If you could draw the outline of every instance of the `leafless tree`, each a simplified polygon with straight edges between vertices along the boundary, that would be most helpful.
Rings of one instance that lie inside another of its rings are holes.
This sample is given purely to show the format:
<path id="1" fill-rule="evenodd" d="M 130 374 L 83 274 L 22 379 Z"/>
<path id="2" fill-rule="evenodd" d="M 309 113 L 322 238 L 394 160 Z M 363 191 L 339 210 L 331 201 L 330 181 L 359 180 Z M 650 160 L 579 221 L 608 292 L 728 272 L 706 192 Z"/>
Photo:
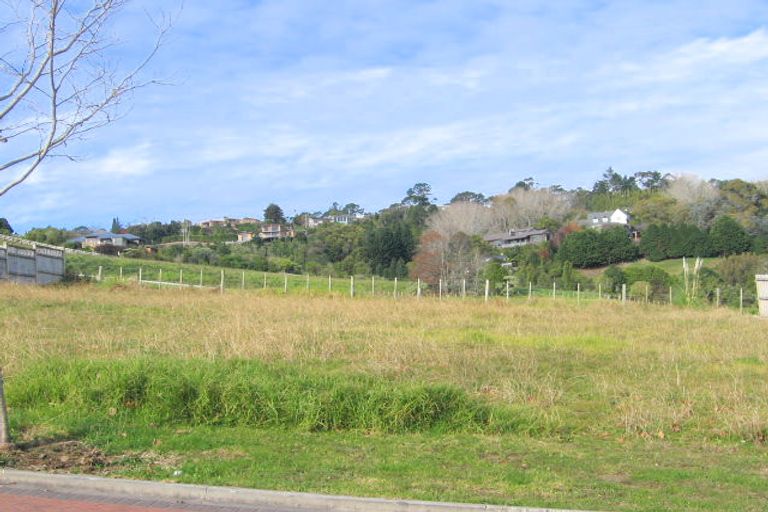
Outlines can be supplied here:
<path id="1" fill-rule="evenodd" d="M 683 174 L 672 177 L 669 182 L 667 193 L 681 203 L 687 205 L 700 202 L 715 200 L 718 196 L 718 189 L 711 183 L 691 174 Z"/>
<path id="2" fill-rule="evenodd" d="M 684 221 L 690 222 L 703 229 L 708 227 L 715 216 L 720 192 L 714 184 L 691 174 L 683 174 L 674 177 L 670 180 L 666 191 L 672 197 L 684 208 Z"/>
<path id="3" fill-rule="evenodd" d="M 157 35 L 147 53 L 127 71 L 119 72 L 120 66 L 111 65 L 108 55 L 114 44 L 106 35 L 111 21 L 129 0 L 94 0 L 87 2 L 60 0 L 0 0 L 0 102 L 0 196 L 22 183 L 48 158 L 54 156 L 73 157 L 67 151 L 69 144 L 92 131 L 110 124 L 120 115 L 116 107 L 132 92 L 155 81 L 140 81 L 139 75 L 156 54 L 170 26 L 170 20 L 165 17 L 158 23 L 154 23 Z M 0 373 L 0 447 L 11 444 L 2 377 Z"/>
<path id="4" fill-rule="evenodd" d="M 447 239 L 449 239 L 457 233 L 463 233 L 470 236 L 484 234 L 488 232 L 492 221 L 490 208 L 473 202 L 456 202 L 448 205 L 442 208 L 435 213 L 428 219 L 427 224 L 428 228 L 434 230 Z"/>
<path id="5" fill-rule="evenodd" d="M 71 143 L 92 131 L 110 124 L 121 115 L 117 108 L 133 91 L 156 81 L 140 79 L 140 75 L 157 52 L 170 26 L 170 19 L 164 15 L 160 21 L 152 20 L 157 36 L 144 55 L 129 68 L 114 64 L 109 57 L 115 43 L 108 35 L 110 24 L 129 0 L 92 0 L 88 2 L 61 0 L 0 0 L 0 42 L 3 48 L 0 58 L 0 196 L 22 183 L 48 158 L 54 156 L 73 157 L 69 151 Z"/>
<path id="6" fill-rule="evenodd" d="M 478 246 L 473 242 L 473 237 L 486 234 L 491 226 L 491 211 L 489 207 L 473 202 L 459 201 L 446 206 L 434 213 L 427 221 L 427 230 L 420 240 L 418 253 L 414 260 L 416 276 L 433 285 L 441 278 L 445 291 L 459 291 L 464 279 L 473 280 L 482 269 L 483 259 Z"/>
<path id="7" fill-rule="evenodd" d="M 571 209 L 572 199 L 570 193 L 548 189 L 534 189 L 514 188 L 507 194 L 493 197 L 492 208 L 495 228 L 504 231 L 517 228 L 533 227 L 537 222 L 547 218 L 559 221 L 564 219 Z"/>

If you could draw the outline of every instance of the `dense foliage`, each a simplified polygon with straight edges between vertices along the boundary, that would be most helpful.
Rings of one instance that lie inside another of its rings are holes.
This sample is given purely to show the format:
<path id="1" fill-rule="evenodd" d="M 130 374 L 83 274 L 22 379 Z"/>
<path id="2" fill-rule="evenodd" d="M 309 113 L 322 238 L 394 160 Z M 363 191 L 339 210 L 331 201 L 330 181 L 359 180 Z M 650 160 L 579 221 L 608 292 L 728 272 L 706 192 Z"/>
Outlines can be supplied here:
<path id="1" fill-rule="evenodd" d="M 560 260 L 571 262 L 574 267 L 581 268 L 597 267 L 622 262 L 636 260 L 639 256 L 639 249 L 629 238 L 627 231 L 624 227 L 615 227 L 599 231 L 591 229 L 573 233 L 566 237 L 560 247 L 558 255 Z"/>

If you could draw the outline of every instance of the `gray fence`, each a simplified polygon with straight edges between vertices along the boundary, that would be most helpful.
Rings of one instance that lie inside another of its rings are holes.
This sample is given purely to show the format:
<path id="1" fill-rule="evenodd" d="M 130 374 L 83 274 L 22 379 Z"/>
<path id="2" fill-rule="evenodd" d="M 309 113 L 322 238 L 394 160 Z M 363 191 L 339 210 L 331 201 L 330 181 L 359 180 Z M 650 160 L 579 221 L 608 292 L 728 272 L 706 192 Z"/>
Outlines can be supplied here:
<path id="1" fill-rule="evenodd" d="M 768 275 L 756 275 L 757 294 L 759 305 L 759 314 L 764 317 L 768 317 Z"/>
<path id="2" fill-rule="evenodd" d="M 10 245 L 3 243 L 0 247 L 0 280 L 7 280 L 18 283 L 41 284 L 48 284 L 58 282 L 63 278 L 65 271 L 64 250 L 50 247 L 39 247 L 32 243 L 30 247 L 22 247 Z"/>

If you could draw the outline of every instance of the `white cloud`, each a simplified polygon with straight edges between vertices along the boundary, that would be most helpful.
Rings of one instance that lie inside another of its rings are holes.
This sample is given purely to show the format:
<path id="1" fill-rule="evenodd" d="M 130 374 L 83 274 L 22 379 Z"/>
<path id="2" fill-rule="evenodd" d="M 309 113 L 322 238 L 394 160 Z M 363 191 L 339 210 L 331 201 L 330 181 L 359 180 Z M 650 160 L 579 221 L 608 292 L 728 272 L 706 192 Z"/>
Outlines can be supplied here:
<path id="1" fill-rule="evenodd" d="M 741 68 L 759 63 L 768 59 L 768 31 L 762 27 L 744 36 L 729 38 L 725 37 L 716 39 L 700 38 L 675 49 L 656 56 L 644 62 L 640 61 L 628 62 L 603 70 L 604 74 L 610 72 L 616 79 L 628 85 L 636 85 L 640 83 L 655 83 L 688 81 L 699 76 L 709 80 L 713 74 L 718 75 L 730 72 L 735 68 Z"/>
<path id="2" fill-rule="evenodd" d="M 128 147 L 116 147 L 109 150 L 105 156 L 82 161 L 77 167 L 77 173 L 93 173 L 108 179 L 119 179 L 125 177 L 145 176 L 157 169 L 158 163 L 154 153 L 157 149 L 147 142 L 142 142 L 136 145 Z"/>

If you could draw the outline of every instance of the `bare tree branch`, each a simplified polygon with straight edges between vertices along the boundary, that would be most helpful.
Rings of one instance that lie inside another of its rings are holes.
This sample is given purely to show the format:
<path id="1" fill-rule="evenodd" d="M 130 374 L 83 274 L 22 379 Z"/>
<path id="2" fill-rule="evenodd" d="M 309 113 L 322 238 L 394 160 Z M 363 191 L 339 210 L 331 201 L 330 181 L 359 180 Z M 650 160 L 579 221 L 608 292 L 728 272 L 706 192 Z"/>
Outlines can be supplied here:
<path id="1" fill-rule="evenodd" d="M 25 43 L 22 47 L 10 51 L 0 58 L 0 121 L 0 144 L 13 146 L 15 155 L 0 163 L 0 176 L 6 176 L 0 186 L 0 196 L 25 181 L 54 150 L 65 147 L 71 142 L 113 122 L 121 116 L 116 107 L 133 91 L 159 82 L 152 80 L 139 81 L 139 77 L 160 49 L 174 20 L 164 16 L 161 24 L 149 18 L 157 33 L 153 45 L 146 54 L 133 68 L 121 73 L 109 68 L 106 57 L 113 43 L 104 36 L 110 23 L 129 0 L 92 0 L 90 6 L 84 8 L 70 5 L 66 0 L 18 0 L 0 3 L 1 18 L 17 17 L 15 21 L 4 21 L 0 30 L 6 38 L 12 33 Z"/>

